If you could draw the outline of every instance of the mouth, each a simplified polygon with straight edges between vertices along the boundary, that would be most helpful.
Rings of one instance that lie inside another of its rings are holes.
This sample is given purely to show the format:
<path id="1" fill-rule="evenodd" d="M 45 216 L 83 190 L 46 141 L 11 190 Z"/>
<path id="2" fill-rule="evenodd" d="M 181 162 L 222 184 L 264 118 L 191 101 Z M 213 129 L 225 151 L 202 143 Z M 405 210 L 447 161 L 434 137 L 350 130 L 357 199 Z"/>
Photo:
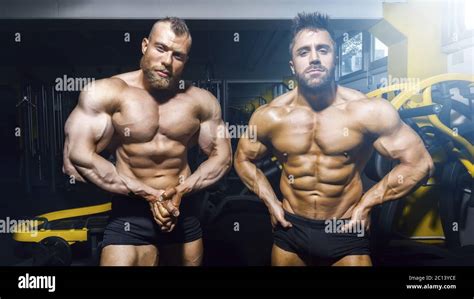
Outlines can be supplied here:
<path id="1" fill-rule="evenodd" d="M 307 69 L 306 73 L 312 75 L 318 75 L 324 73 L 325 71 L 324 69 L 316 68 L 312 68 L 308 70 Z"/>
<path id="2" fill-rule="evenodd" d="M 162 70 L 155 70 L 155 71 L 159 76 L 164 78 L 168 78 L 170 77 L 170 73 L 166 71 Z"/>

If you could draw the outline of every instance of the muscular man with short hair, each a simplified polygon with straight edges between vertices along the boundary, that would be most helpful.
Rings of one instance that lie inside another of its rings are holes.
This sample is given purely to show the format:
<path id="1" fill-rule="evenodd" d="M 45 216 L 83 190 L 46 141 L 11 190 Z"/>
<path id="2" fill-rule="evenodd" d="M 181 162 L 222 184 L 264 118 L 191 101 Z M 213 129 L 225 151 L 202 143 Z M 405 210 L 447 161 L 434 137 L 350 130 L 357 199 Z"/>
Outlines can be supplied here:
<path id="1" fill-rule="evenodd" d="M 142 56 L 139 70 L 96 81 L 80 94 L 78 105 L 72 112 L 65 125 L 66 139 L 64 149 L 64 171 L 78 180 L 90 182 L 107 191 L 119 194 L 112 201 L 112 212 L 104 234 L 101 265 L 158 265 L 158 255 L 169 246 L 174 253 L 185 252 L 181 262 L 187 265 L 199 265 L 202 258 L 202 234 L 199 221 L 185 212 L 186 201 L 193 199 L 184 197 L 180 210 L 181 198 L 190 193 L 203 189 L 219 180 L 230 168 L 232 159 L 230 141 L 217 133 L 224 127 L 219 103 L 210 92 L 191 86 L 180 86 L 179 80 L 187 60 L 191 45 L 191 36 L 185 22 L 177 18 L 166 18 L 155 23 L 148 37 L 142 40 Z M 187 160 L 187 150 L 196 143 L 209 156 L 192 175 Z M 109 145 L 114 145 L 116 153 L 116 165 L 98 155 Z"/>
<path id="2" fill-rule="evenodd" d="M 241 137 L 234 160 L 235 168 L 247 187 L 263 200 L 269 210 L 274 231 L 274 244 L 272 252 L 272 265 L 371 265 L 368 236 L 352 231 L 357 223 L 362 223 L 367 230 L 370 213 L 373 207 L 387 201 L 398 199 L 406 195 L 430 175 L 433 169 L 433 163 L 420 138 L 411 128 L 401 121 L 397 112 L 390 103 L 382 99 L 369 99 L 360 92 L 337 85 L 335 81 L 336 46 L 326 16 L 317 13 L 309 14 L 300 14 L 295 18 L 293 26 L 293 37 L 290 47 L 291 58 L 290 67 L 298 83 L 298 87 L 276 98 L 272 102 L 257 109 L 250 119 L 249 126 L 256 126 L 257 141 Z M 399 160 L 399 164 L 379 182 L 364 194 L 360 175 L 374 149 L 387 158 Z M 273 153 L 283 166 L 280 184 L 283 200 L 279 201 L 262 171 L 256 167 L 254 162 L 269 152 Z M 327 223 L 331 220 L 346 220 L 344 230 L 332 231 Z"/>

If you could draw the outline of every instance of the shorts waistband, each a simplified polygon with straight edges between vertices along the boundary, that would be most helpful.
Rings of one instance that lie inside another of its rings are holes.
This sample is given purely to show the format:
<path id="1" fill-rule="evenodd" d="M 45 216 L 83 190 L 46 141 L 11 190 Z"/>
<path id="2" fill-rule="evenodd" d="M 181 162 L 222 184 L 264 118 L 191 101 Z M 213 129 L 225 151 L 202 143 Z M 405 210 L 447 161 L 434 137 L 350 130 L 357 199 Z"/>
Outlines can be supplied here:
<path id="1" fill-rule="evenodd" d="M 324 229 L 330 222 L 334 221 L 335 218 L 325 219 L 314 219 L 308 218 L 294 214 L 284 211 L 286 220 L 292 223 L 300 225 L 314 228 L 319 229 Z M 351 219 L 349 218 L 341 218 L 335 220 L 342 220 L 347 221 Z"/>

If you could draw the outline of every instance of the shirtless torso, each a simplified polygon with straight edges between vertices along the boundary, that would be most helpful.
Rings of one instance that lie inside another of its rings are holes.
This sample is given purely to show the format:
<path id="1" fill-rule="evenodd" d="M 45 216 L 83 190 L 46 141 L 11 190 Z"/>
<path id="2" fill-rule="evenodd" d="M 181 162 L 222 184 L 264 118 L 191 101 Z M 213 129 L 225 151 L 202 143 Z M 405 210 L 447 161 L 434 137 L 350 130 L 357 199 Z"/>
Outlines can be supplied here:
<path id="1" fill-rule="evenodd" d="M 351 89 L 337 86 L 332 103 L 320 110 L 314 108 L 299 93 L 297 88 L 277 98 L 267 105 L 260 107 L 252 116 L 249 126 L 256 126 L 257 140 L 241 138 L 236 153 L 234 165 L 242 180 L 268 207 L 274 227 L 280 225 L 288 229 L 294 226 L 285 216 L 285 212 L 313 220 L 342 219 L 351 219 L 351 224 L 360 221 L 368 228 L 370 211 L 375 205 L 404 196 L 426 177 L 432 167 L 432 162 L 421 140 L 414 131 L 400 120 L 397 112 L 387 101 L 380 99 L 368 99 L 361 93 Z M 363 195 L 361 174 L 374 148 L 384 156 L 401 161 L 386 177 Z M 280 203 L 262 172 L 256 168 L 254 162 L 269 153 L 275 155 L 283 167 L 280 183 L 280 187 L 283 197 Z M 277 265 L 299 265 L 304 264 L 298 255 L 284 251 L 274 245 L 272 262 Z M 370 265 L 370 258 L 366 255 L 353 255 L 339 261 L 343 265 L 353 264 Z M 316 237 L 308 238 L 317 242 Z"/>
<path id="2" fill-rule="evenodd" d="M 101 265 L 153 265 L 157 263 L 157 238 L 164 232 L 172 232 L 177 222 L 181 198 L 187 194 L 203 189 L 219 180 L 229 169 L 231 164 L 231 151 L 229 139 L 218 134 L 224 126 L 219 103 L 213 95 L 205 90 L 178 83 L 191 46 L 191 37 L 184 22 L 176 18 L 168 18 L 155 23 L 148 38 L 142 40 L 142 57 L 139 70 L 96 81 L 81 92 L 77 106 L 71 113 L 65 125 L 64 172 L 80 181 L 90 182 L 107 191 L 122 195 L 131 195 L 121 204 L 114 205 L 112 212 L 120 210 L 123 215 L 111 217 L 105 233 Z M 183 248 L 173 248 L 174 253 L 184 252 L 184 260 L 191 260 L 189 264 L 199 264 L 202 256 L 202 240 L 186 241 L 188 235 L 196 239 L 199 224 L 196 219 L 181 236 L 178 243 L 185 244 Z M 196 143 L 208 157 L 192 174 L 187 161 L 187 151 Z M 106 148 L 116 152 L 115 165 L 98 154 Z M 121 227 L 129 222 L 136 231 L 129 232 Z M 140 210 L 133 218 L 131 213 L 138 205 Z M 159 229 L 154 228 L 154 221 L 159 225 Z"/>
<path id="3" fill-rule="evenodd" d="M 175 186 L 190 175 L 190 171 L 187 161 L 187 150 L 197 142 L 196 135 L 200 128 L 201 122 L 210 118 L 211 111 L 207 108 L 218 105 L 214 97 L 206 91 L 191 86 L 165 102 L 158 102 L 148 93 L 133 84 L 135 74 L 130 73 L 117 76 L 113 80 L 123 80 L 126 84 L 117 82 L 121 89 L 117 99 L 111 105 L 116 105 L 115 111 L 112 116 L 104 131 L 104 138 L 100 141 L 106 144 L 116 144 L 116 168 L 118 173 L 128 177 L 136 179 L 147 185 L 156 189 L 165 189 L 169 186 Z"/>
<path id="4" fill-rule="evenodd" d="M 107 147 L 116 150 L 116 163 L 115 167 L 117 174 L 128 179 L 132 179 L 158 190 L 177 185 L 189 177 L 190 171 L 187 161 L 187 150 L 198 141 L 202 149 L 209 149 L 217 140 L 217 127 L 222 124 L 219 103 L 209 92 L 192 86 L 176 93 L 173 97 L 162 101 L 154 97 L 138 85 L 140 71 L 136 71 L 97 81 L 90 90 L 82 94 L 78 106 L 71 114 L 66 125 L 65 166 L 71 166 L 71 160 L 81 160 L 81 153 L 93 151 L 98 154 Z M 91 179 L 107 190 L 116 193 L 128 194 L 130 190 L 122 188 L 116 189 L 114 185 L 102 184 L 102 178 L 93 173 L 92 169 L 84 168 L 83 172 L 76 173 L 79 179 L 91 173 Z M 74 138 L 80 134 L 89 134 L 88 138 Z M 75 168 L 82 167 L 81 163 L 74 163 Z"/>
<path id="5" fill-rule="evenodd" d="M 274 100 L 269 106 L 258 112 L 262 119 L 257 125 L 263 134 L 268 134 L 273 153 L 283 166 L 280 186 L 283 196 L 283 208 L 292 213 L 314 219 L 345 218 L 349 217 L 352 208 L 362 196 L 362 185 L 360 173 L 372 151 L 371 143 L 373 139 L 365 132 L 362 121 L 357 118 L 363 118 L 364 108 L 368 101 L 363 95 L 355 91 L 340 87 L 337 94 L 338 98 L 332 106 L 320 112 L 315 112 L 308 106 L 299 104 L 294 100 L 296 90 Z"/>

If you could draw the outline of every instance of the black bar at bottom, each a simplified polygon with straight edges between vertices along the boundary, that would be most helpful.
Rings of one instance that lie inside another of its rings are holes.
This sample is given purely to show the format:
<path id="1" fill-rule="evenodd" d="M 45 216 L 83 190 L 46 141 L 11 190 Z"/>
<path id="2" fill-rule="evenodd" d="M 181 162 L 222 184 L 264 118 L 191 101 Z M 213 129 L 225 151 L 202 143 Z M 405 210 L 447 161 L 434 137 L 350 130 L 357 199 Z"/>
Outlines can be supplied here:
<path id="1" fill-rule="evenodd" d="M 455 268 L 451 267 L 439 268 L 432 267 L 420 268 L 384 268 L 318 267 L 306 268 L 280 267 L 191 268 L 169 267 L 143 268 L 107 268 L 101 267 L 51 268 L 14 267 L 16 268 L 0 268 L 0 298 L 25 297 L 33 295 L 87 298 L 91 296 L 113 297 L 124 296 L 131 298 L 149 297 L 164 298 L 179 296 L 201 296 L 222 298 L 230 295 L 242 297 L 254 294 L 257 290 L 261 297 L 277 295 L 292 298 L 320 298 L 316 295 L 328 294 L 350 298 L 360 296 L 365 297 L 390 298 L 396 296 L 421 298 L 427 296 L 449 298 L 472 298 L 474 294 L 474 272 L 472 268 Z M 50 292 L 46 289 L 19 288 L 20 278 L 24 281 L 26 276 L 55 276 L 55 291 Z M 433 285 L 441 285 L 444 289 L 435 289 Z M 408 286 L 422 286 L 418 289 Z"/>

